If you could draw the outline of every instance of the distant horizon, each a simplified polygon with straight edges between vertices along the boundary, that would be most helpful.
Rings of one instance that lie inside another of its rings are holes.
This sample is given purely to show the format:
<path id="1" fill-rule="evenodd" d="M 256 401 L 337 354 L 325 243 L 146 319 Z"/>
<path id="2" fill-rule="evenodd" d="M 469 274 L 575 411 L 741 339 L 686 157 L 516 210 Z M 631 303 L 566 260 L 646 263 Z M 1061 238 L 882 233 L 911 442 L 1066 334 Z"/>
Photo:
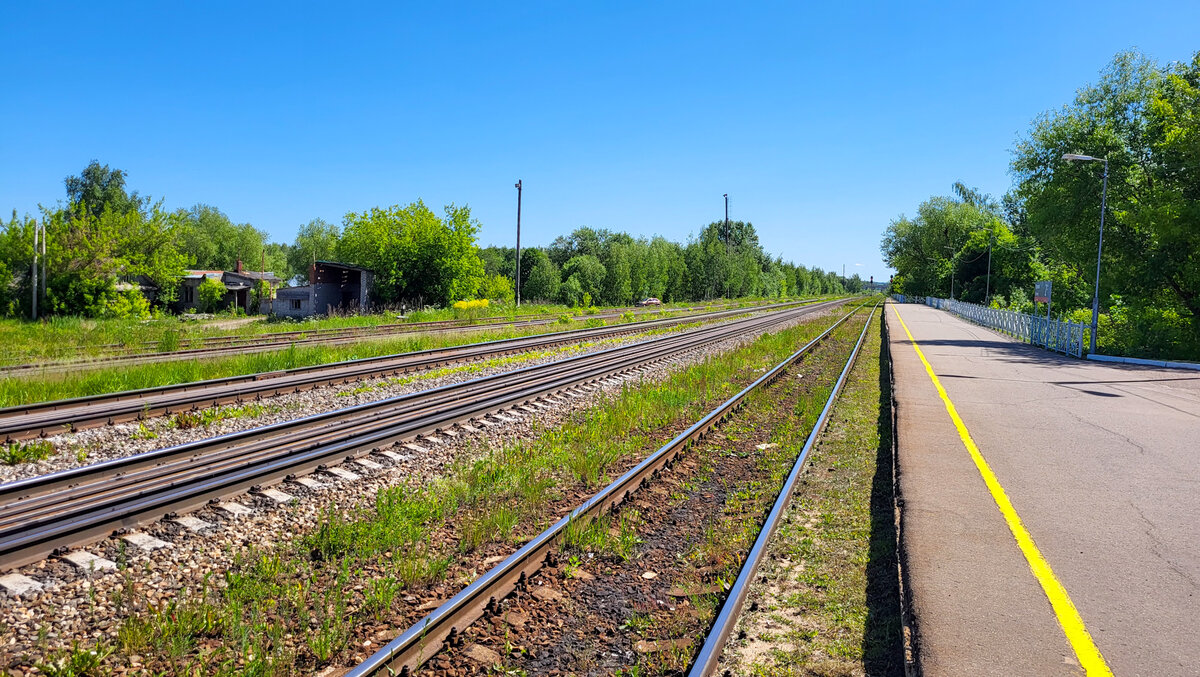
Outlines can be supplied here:
<path id="1" fill-rule="evenodd" d="M 1159 62 L 1186 59 L 1195 51 L 1200 4 L 1176 2 L 1132 15 L 1119 3 L 1027 4 L 998 7 L 894 6 L 731 8 L 717 3 L 583 6 L 465 4 L 448 7 L 357 6 L 305 13 L 286 5 L 127 6 L 124 10 L 81 3 L 7 7 L 0 72 L 10 96 L 0 114 L 0 210 L 30 214 L 65 197 L 62 182 L 93 159 L 128 172 L 128 186 L 175 209 L 205 203 L 286 243 L 313 217 L 340 224 L 345 213 L 423 199 L 435 211 L 449 203 L 471 205 L 482 246 L 515 244 L 516 180 L 524 181 L 522 244 L 544 245 L 582 225 L 682 241 L 725 214 L 722 193 L 730 194 L 730 218 L 754 223 L 766 251 L 809 267 L 884 281 L 890 273 L 878 252 L 887 222 L 959 182 L 999 197 L 1009 189 L 1009 151 L 1039 114 L 1067 103 L 1121 51 L 1136 47 Z"/>

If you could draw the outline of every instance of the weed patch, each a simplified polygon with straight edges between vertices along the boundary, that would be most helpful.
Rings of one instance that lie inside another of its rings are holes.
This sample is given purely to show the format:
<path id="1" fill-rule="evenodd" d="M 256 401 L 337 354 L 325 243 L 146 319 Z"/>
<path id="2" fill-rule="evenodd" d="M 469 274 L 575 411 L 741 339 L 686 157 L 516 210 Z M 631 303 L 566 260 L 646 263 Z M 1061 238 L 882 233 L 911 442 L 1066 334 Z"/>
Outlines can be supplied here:
<path id="1" fill-rule="evenodd" d="M 0 462 L 9 465 L 13 465 L 44 460 L 53 455 L 56 451 L 55 447 L 49 442 L 44 440 L 35 440 L 27 442 L 13 442 L 0 446 Z"/>

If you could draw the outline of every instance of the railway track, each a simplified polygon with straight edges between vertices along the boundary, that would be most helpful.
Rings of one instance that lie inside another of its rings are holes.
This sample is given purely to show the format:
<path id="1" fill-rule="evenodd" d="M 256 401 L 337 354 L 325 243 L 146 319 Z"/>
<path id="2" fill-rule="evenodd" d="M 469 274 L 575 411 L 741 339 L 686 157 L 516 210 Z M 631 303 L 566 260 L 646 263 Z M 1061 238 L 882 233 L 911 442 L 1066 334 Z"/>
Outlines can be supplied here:
<path id="1" fill-rule="evenodd" d="M 528 590 L 531 579 L 558 551 L 560 542 L 572 522 L 595 518 L 622 504 L 676 461 L 687 449 L 739 409 L 749 394 L 773 381 L 853 315 L 853 310 L 733 397 L 727 400 L 608 486 L 601 490 L 532 540 L 347 673 L 347 677 L 365 677 L 384 674 L 408 676 L 447 646 L 458 646 L 463 631 L 480 617 L 500 611 L 500 601 L 515 591 Z M 801 469 L 820 433 L 861 348 L 879 304 L 875 305 L 821 412 L 763 524 L 755 542 L 725 600 L 715 622 L 689 672 L 692 677 L 714 674 L 720 654 L 734 627 L 758 565 L 795 488 Z"/>
<path id="2" fill-rule="evenodd" d="M 15 441 L 221 405 L 257 400 L 266 397 L 303 391 L 325 385 L 333 385 L 439 367 L 449 364 L 490 358 L 587 341 L 612 338 L 699 321 L 718 320 L 748 313 L 814 304 L 820 302 L 804 301 L 748 309 L 743 308 L 606 327 L 575 330 L 356 360 L 267 373 L 254 374 L 77 398 L 22 405 L 0 409 L 0 440 Z"/>
<path id="3" fill-rule="evenodd" d="M 690 351 L 756 331 L 764 331 L 817 311 L 838 306 L 845 301 L 831 301 L 757 316 L 459 383 L 358 406 L 0 485 L 0 572 L 45 558 L 60 548 L 80 546 L 106 537 L 115 530 L 137 526 L 170 514 L 196 509 L 211 501 L 227 498 L 316 470 L 499 411 L 540 401 L 545 397 L 637 370 Z"/>
<path id="4" fill-rule="evenodd" d="M 551 325 L 559 320 L 557 316 L 531 314 L 501 321 L 477 322 L 470 320 L 449 320 L 282 332 L 254 335 L 230 335 L 181 340 L 179 350 L 156 351 L 157 344 L 146 342 L 130 348 L 116 344 L 101 346 L 101 355 L 85 358 L 0 365 L 0 377 L 16 378 L 37 374 L 59 373 L 83 369 L 94 369 L 117 366 L 129 366 L 227 355 L 229 350 L 236 348 L 239 354 L 271 351 L 292 346 L 335 345 L 377 338 L 390 338 L 413 334 L 434 333 L 444 331 L 471 332 L 505 327 L 516 328 Z M 629 307 L 578 317 L 574 319 L 614 319 L 626 313 L 643 314 L 662 310 Z M 728 307 L 735 304 L 720 304 L 715 306 L 678 308 L 665 311 L 688 313 Z"/>

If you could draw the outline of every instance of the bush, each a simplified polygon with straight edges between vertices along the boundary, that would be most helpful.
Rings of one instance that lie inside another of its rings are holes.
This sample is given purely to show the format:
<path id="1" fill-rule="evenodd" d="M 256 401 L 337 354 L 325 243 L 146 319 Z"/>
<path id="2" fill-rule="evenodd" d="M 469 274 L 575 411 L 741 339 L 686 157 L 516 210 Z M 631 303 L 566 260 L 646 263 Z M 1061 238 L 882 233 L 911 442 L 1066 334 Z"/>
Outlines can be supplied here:
<path id="1" fill-rule="evenodd" d="M 461 300 L 454 303 L 452 306 L 457 317 L 473 320 L 483 315 L 489 306 L 489 301 L 486 299 L 468 300 Z"/>
<path id="2" fill-rule="evenodd" d="M 105 314 L 109 299 L 117 294 L 112 278 L 87 278 L 74 272 L 60 275 L 50 275 L 47 291 L 47 310 L 56 314 L 95 317 Z"/>
<path id="3" fill-rule="evenodd" d="M 1120 297 L 1114 296 L 1114 304 L 1107 314 L 1101 314 L 1098 320 L 1097 351 L 1103 354 L 1165 360 L 1200 360 L 1200 344 L 1193 321 L 1182 316 L 1176 308 L 1126 305 Z M 1073 313 L 1072 320 L 1090 324 L 1091 310 L 1082 309 Z"/>
<path id="4" fill-rule="evenodd" d="M 513 302 L 515 298 L 515 294 L 512 282 L 506 277 L 502 275 L 496 274 L 485 279 L 480 290 L 480 297 L 484 299 L 488 299 L 499 302 L 508 303 Z"/>
<path id="5" fill-rule="evenodd" d="M 106 318 L 130 318 L 141 319 L 150 318 L 151 310 L 149 302 L 138 289 L 129 289 L 123 291 L 119 291 L 105 300 L 103 311 L 98 314 Z"/>
<path id="6" fill-rule="evenodd" d="M 199 286 L 197 292 L 197 296 L 200 305 L 204 312 L 213 313 L 220 307 L 227 292 L 225 285 L 216 279 L 206 277 Z"/>

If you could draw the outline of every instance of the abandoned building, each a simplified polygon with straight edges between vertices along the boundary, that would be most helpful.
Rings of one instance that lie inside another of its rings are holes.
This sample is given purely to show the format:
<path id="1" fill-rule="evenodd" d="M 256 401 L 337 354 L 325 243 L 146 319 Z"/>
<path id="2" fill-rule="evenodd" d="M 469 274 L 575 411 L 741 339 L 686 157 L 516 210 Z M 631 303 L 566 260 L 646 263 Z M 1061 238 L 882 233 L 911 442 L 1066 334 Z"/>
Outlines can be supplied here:
<path id="1" fill-rule="evenodd" d="M 190 309 L 201 309 L 198 288 L 205 279 L 213 279 L 225 285 L 227 291 L 222 300 L 220 309 L 240 308 L 247 314 L 266 313 L 271 311 L 271 300 L 269 296 L 260 300 L 259 305 L 252 308 L 254 301 L 253 289 L 258 280 L 265 280 L 273 291 L 284 282 L 271 272 L 259 272 L 245 270 L 240 259 L 234 271 L 206 270 L 186 270 L 181 282 L 180 294 L 175 306 L 176 311 L 184 312 Z"/>
<path id="2" fill-rule="evenodd" d="M 307 317 L 318 314 L 328 315 L 340 312 L 361 312 L 369 308 L 369 298 L 374 275 L 366 269 L 350 265 L 326 261 L 317 261 L 309 267 L 308 285 L 280 288 L 276 293 L 272 308 L 275 315 L 287 317 Z"/>

